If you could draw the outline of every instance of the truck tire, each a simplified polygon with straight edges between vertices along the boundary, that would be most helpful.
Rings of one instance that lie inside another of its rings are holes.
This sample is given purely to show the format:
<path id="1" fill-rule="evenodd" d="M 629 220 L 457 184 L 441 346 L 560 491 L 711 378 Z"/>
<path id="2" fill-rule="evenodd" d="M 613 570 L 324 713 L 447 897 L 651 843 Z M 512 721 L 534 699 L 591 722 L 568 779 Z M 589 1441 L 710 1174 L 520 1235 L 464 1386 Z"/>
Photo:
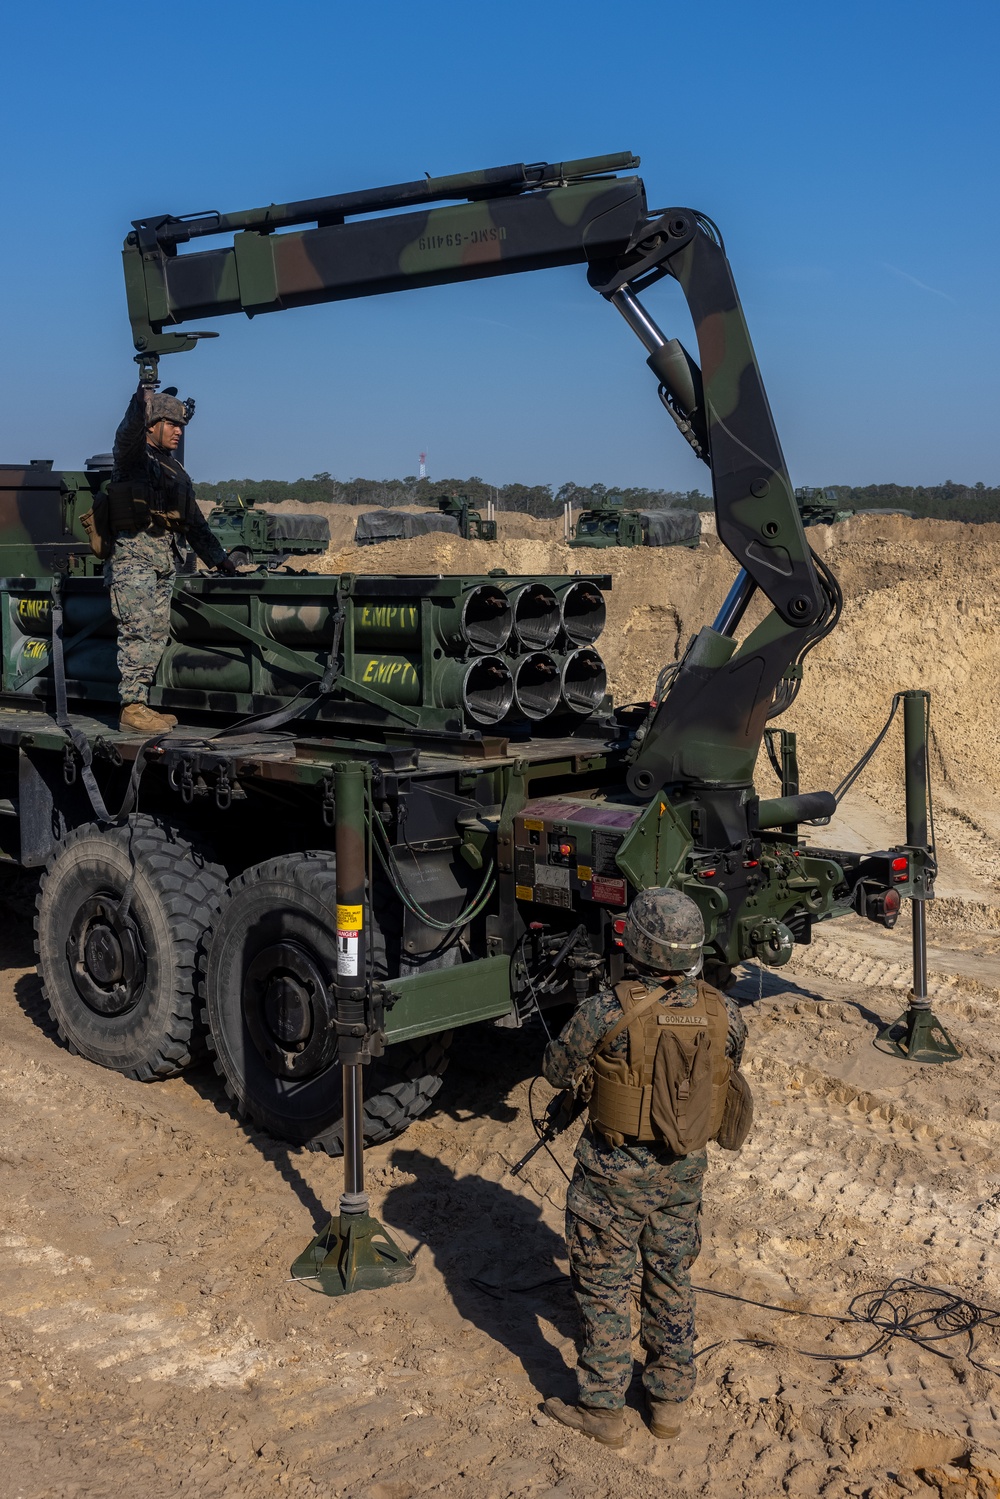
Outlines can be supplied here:
<path id="1" fill-rule="evenodd" d="M 196 966 L 205 929 L 219 907 L 225 884 L 225 870 L 204 858 L 176 830 L 145 815 L 136 815 L 123 827 L 104 829 L 89 824 L 72 831 L 52 856 L 41 879 L 35 917 L 35 947 L 43 993 L 61 1037 L 72 1052 L 141 1082 L 168 1077 L 182 1070 L 198 1052 Z M 132 894 L 124 913 L 121 902 L 128 889 Z"/>
<path id="2" fill-rule="evenodd" d="M 329 851 L 290 854 L 252 867 L 231 882 L 225 903 L 207 939 L 204 1017 L 215 1066 L 239 1112 L 276 1138 L 336 1156 L 342 1154 L 342 1080 L 335 1044 L 324 1021 L 332 1010 L 337 948 L 333 919 L 336 902 L 335 858 Z M 391 1046 L 365 1069 L 364 1138 L 367 1145 L 393 1138 L 426 1111 L 441 1085 L 446 1066 L 450 1032 Z M 389 977 L 385 922 L 369 931 L 376 979 Z"/>

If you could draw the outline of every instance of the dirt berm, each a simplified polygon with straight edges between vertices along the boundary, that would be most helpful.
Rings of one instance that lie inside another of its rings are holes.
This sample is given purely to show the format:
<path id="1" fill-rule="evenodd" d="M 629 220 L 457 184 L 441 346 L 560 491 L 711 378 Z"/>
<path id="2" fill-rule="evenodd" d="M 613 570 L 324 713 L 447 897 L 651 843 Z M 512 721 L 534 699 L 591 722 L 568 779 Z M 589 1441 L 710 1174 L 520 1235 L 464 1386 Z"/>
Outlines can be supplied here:
<path id="1" fill-rule="evenodd" d="M 0 1288 L 0 1499 L 127 1499 L 172 1495 L 488 1499 L 754 1499 L 915 1495 L 994 1499 L 1000 1488 L 1000 1336 L 986 1324 L 969 1341 L 958 1310 L 932 1346 L 891 1338 L 856 1317 L 896 1277 L 947 1288 L 985 1307 L 1000 1307 L 1000 1050 L 996 1022 L 1000 960 L 1000 791 L 997 759 L 1000 529 L 879 518 L 811 533 L 845 586 L 843 626 L 808 658 L 805 687 L 786 720 L 800 735 L 805 790 L 834 786 L 884 721 L 895 689 L 926 685 L 933 693 L 935 808 L 942 859 L 941 898 L 929 911 L 933 1004 L 964 1052 L 958 1063 L 930 1068 L 893 1060 L 871 1046 L 876 1027 L 906 1005 L 909 923 L 889 933 L 853 918 L 828 925 L 780 971 L 743 970 L 737 991 L 748 1022 L 758 1125 L 740 1156 L 712 1155 L 699 1282 L 699 1384 L 677 1444 L 655 1443 L 632 1409 L 632 1442 L 620 1456 L 586 1443 L 538 1414 L 541 1395 L 570 1393 L 575 1325 L 560 1225 L 572 1137 L 513 1179 L 508 1169 L 533 1140 L 526 1094 L 544 1039 L 533 1031 L 462 1033 L 437 1110 L 367 1158 L 374 1207 L 417 1259 L 410 1285 L 336 1302 L 288 1281 L 288 1265 L 338 1199 L 338 1163 L 290 1153 L 236 1122 L 207 1070 L 149 1087 L 102 1072 L 59 1048 L 44 1017 L 32 968 L 29 888 L 10 883 L 3 935 L 0 1178 L 4 1272 Z M 697 551 L 572 553 L 554 539 L 505 537 L 494 547 L 435 536 L 358 551 L 343 543 L 322 565 L 336 571 L 606 571 L 614 577 L 603 649 L 619 700 L 647 698 L 657 671 L 716 610 L 735 568 L 713 537 Z M 884 845 L 903 836 L 900 735 L 894 727 L 852 800 L 816 841 Z"/>

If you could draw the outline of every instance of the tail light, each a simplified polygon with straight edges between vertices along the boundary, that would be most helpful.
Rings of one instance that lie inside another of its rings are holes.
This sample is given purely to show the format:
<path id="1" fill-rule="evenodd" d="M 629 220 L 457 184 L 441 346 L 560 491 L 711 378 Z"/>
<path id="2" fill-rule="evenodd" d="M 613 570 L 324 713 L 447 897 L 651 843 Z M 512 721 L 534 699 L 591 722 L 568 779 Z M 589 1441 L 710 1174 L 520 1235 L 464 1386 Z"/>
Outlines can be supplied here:
<path id="1" fill-rule="evenodd" d="M 901 905 L 900 895 L 895 889 L 865 894 L 862 913 L 869 919 L 890 929 L 894 926 L 898 917 Z"/>

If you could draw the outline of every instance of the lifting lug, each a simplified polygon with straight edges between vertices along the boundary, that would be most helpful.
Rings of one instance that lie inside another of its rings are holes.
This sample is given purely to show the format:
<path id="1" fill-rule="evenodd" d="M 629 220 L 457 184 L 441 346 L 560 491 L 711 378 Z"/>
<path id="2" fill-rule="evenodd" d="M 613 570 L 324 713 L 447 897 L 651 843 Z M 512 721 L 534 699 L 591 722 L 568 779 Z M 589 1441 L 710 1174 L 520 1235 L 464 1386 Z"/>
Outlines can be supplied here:
<path id="1" fill-rule="evenodd" d="M 188 757 L 182 757 L 176 764 L 171 766 L 168 772 L 168 783 L 172 790 L 179 792 L 183 803 L 188 806 L 192 803 L 195 790 L 192 771 L 192 762 Z"/>
<path id="2" fill-rule="evenodd" d="M 232 787 L 226 765 L 221 765 L 218 771 L 215 784 L 215 802 L 219 810 L 228 810 L 232 801 Z"/>
<path id="3" fill-rule="evenodd" d="M 114 768 L 120 768 L 124 763 L 123 758 L 115 745 L 103 736 L 97 736 L 94 742 L 94 754 L 96 758 L 106 759 Z"/>
<path id="4" fill-rule="evenodd" d="M 331 829 L 335 826 L 336 820 L 335 776 L 331 773 L 325 777 L 321 783 L 322 789 L 322 818 L 324 826 Z"/>

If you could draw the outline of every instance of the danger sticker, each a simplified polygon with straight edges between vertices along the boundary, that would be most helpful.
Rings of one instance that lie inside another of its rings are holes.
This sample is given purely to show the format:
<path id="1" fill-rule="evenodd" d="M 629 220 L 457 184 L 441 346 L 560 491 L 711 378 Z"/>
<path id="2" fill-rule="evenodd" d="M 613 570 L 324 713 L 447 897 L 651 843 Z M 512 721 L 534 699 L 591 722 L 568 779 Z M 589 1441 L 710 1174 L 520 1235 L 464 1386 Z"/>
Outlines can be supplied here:
<path id="1" fill-rule="evenodd" d="M 359 959 L 360 935 L 358 931 L 337 930 L 337 971 L 339 977 L 357 977 L 359 972 Z"/>
<path id="2" fill-rule="evenodd" d="M 624 906 L 626 902 L 626 883 L 624 879 L 613 879 L 595 875 L 592 884 L 592 896 L 595 901 L 618 906 Z"/>

